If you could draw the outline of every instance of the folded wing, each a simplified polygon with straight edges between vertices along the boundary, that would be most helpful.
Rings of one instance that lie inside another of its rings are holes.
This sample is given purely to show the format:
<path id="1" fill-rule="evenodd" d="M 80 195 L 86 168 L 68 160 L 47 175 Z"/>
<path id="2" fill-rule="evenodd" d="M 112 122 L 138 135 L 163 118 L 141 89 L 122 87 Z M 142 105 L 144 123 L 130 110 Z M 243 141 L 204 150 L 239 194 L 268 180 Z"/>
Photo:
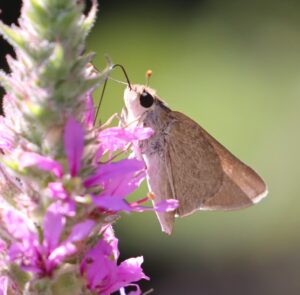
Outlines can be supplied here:
<path id="1" fill-rule="evenodd" d="M 185 216 L 190 214 L 197 210 L 232 210 L 247 207 L 260 201 L 267 193 L 267 189 L 265 183 L 255 171 L 243 163 L 233 155 L 202 128 L 198 124 L 188 117 L 181 113 L 173 111 L 169 113 L 171 123 L 166 138 L 167 142 L 165 152 L 165 160 L 168 177 L 173 196 L 172 197 L 178 199 L 180 205 L 176 212 L 180 216 Z"/>

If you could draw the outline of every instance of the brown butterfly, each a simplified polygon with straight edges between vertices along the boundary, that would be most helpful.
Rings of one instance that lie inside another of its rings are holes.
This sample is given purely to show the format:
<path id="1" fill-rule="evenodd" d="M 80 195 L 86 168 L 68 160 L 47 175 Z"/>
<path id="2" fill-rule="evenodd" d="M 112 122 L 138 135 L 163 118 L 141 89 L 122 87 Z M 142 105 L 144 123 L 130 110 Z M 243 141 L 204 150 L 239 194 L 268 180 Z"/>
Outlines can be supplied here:
<path id="1" fill-rule="evenodd" d="M 155 131 L 151 138 L 139 142 L 140 153 L 145 162 L 147 169 L 147 180 L 149 189 L 154 195 L 154 203 L 169 199 L 178 199 L 179 207 L 174 212 L 157 212 L 158 219 L 164 232 L 171 234 L 173 228 L 175 216 L 185 217 L 198 210 L 233 210 L 248 207 L 258 202 L 267 195 L 267 186 L 257 173 L 238 159 L 194 121 L 182 113 L 173 111 L 156 95 L 154 89 L 141 85 L 130 85 L 128 80 L 128 86 L 125 91 L 124 96 L 125 106 L 122 112 L 122 121 L 129 125 L 135 122 L 138 126 L 150 127 Z"/>

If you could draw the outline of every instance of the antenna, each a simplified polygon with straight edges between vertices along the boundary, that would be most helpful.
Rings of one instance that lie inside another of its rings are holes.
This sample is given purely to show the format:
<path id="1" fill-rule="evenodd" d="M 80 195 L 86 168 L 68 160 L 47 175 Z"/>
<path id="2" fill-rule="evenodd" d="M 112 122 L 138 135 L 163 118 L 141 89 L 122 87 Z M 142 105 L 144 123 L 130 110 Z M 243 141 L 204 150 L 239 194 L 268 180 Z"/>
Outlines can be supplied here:
<path id="1" fill-rule="evenodd" d="M 107 83 L 108 79 L 105 79 L 105 80 L 102 91 L 98 105 L 96 113 L 94 119 L 93 126 L 95 126 L 98 115 L 100 108 L 103 98 Z"/>
<path id="2" fill-rule="evenodd" d="M 124 65 L 119 64 L 115 64 L 112 66 L 112 70 L 113 69 L 117 67 L 120 67 L 122 70 L 126 78 L 128 85 L 129 89 L 132 90 L 132 89 L 127 73 L 124 67 L 122 66 Z"/>
<path id="3" fill-rule="evenodd" d="M 97 108 L 97 110 L 95 116 L 93 125 L 95 125 L 102 102 L 107 83 L 109 77 L 108 76 L 105 80 L 102 91 L 99 102 Z M 132 88 L 126 71 L 123 65 L 119 64 L 115 64 L 110 68 L 113 69 L 117 67 L 121 68 L 125 76 L 129 89 L 132 90 Z"/>

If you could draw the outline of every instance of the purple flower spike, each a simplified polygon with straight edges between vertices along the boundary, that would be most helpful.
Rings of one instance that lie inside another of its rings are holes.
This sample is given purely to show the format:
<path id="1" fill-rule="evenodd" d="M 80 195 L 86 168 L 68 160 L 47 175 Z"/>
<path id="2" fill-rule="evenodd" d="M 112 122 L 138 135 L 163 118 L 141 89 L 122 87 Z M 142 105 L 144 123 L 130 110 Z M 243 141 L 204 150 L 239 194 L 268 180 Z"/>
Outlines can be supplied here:
<path id="1" fill-rule="evenodd" d="M 63 169 L 61 164 L 56 161 L 49 158 L 44 157 L 38 154 L 31 152 L 23 152 L 19 160 L 21 170 L 22 169 L 28 167 L 35 166 L 40 169 L 43 170 L 48 171 L 53 173 L 56 177 L 61 178 L 63 174 Z"/>
<path id="2" fill-rule="evenodd" d="M 65 150 L 68 160 L 70 173 L 72 177 L 76 176 L 78 173 L 80 169 L 80 164 L 83 152 L 84 144 L 84 132 L 81 126 L 73 117 L 69 117 L 69 118 L 65 126 L 64 135 L 64 144 Z"/>

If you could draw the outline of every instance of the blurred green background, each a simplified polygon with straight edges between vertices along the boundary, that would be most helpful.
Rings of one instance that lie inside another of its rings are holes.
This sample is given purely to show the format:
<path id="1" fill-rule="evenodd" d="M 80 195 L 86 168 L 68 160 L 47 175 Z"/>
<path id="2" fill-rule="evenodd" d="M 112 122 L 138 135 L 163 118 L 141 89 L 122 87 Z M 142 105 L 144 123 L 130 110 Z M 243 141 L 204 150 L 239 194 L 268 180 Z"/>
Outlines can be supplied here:
<path id="1" fill-rule="evenodd" d="M 300 189 L 299 185 L 300 149 L 300 3 L 296 1 L 233 1 L 210 0 L 199 1 L 102 1 L 97 24 L 89 39 L 89 49 L 97 52 L 95 62 L 100 68 L 104 66 L 104 55 L 108 54 L 114 62 L 124 64 L 133 83 L 145 83 L 145 71 L 150 68 L 154 71 L 150 84 L 172 109 L 181 111 L 195 120 L 241 159 L 256 169 L 266 181 L 270 191 L 268 197 L 255 207 L 235 212 L 200 212 L 186 218 L 177 220 L 174 232 L 170 237 L 162 233 L 158 221 L 153 213 L 125 215 L 117 224 L 116 229 L 123 257 L 145 255 L 144 269 L 152 277 L 152 282 L 143 284 L 143 291 L 153 288 L 155 294 L 300 294 Z M 110 81 L 101 110 L 101 116 L 103 120 L 122 108 L 124 86 Z M 125 81 L 124 75 L 117 70 L 111 76 Z M 144 196 L 147 188 L 145 184 L 135 195 Z"/>
<path id="2" fill-rule="evenodd" d="M 173 234 L 169 236 L 162 233 L 154 213 L 124 215 L 115 228 L 118 237 L 123 258 L 144 255 L 144 271 L 151 277 L 151 281 L 141 284 L 144 291 L 154 288 L 154 294 L 202 294 L 206 295 L 267 294 L 300 294 L 300 188 L 299 184 L 300 150 L 300 1 L 257 0 L 251 1 L 233 0 L 179 1 L 102 1 L 100 3 L 98 22 L 89 38 L 88 50 L 96 52 L 95 65 L 100 68 L 105 66 L 104 54 L 109 55 L 115 63 L 120 63 L 125 66 L 132 83 L 145 83 L 145 71 L 150 68 L 154 72 L 150 84 L 172 109 L 181 111 L 195 120 L 237 156 L 255 169 L 267 182 L 269 189 L 268 197 L 252 208 L 234 212 L 199 212 L 189 217 L 177 220 Z M 110 81 L 101 108 L 101 120 L 106 119 L 122 109 L 124 85 Z M 134 197 L 144 196 L 147 191 L 145 183 Z M 124 75 L 117 70 L 111 76 L 125 81 Z M 95 95 L 96 100 L 100 94 L 99 90 Z"/>

